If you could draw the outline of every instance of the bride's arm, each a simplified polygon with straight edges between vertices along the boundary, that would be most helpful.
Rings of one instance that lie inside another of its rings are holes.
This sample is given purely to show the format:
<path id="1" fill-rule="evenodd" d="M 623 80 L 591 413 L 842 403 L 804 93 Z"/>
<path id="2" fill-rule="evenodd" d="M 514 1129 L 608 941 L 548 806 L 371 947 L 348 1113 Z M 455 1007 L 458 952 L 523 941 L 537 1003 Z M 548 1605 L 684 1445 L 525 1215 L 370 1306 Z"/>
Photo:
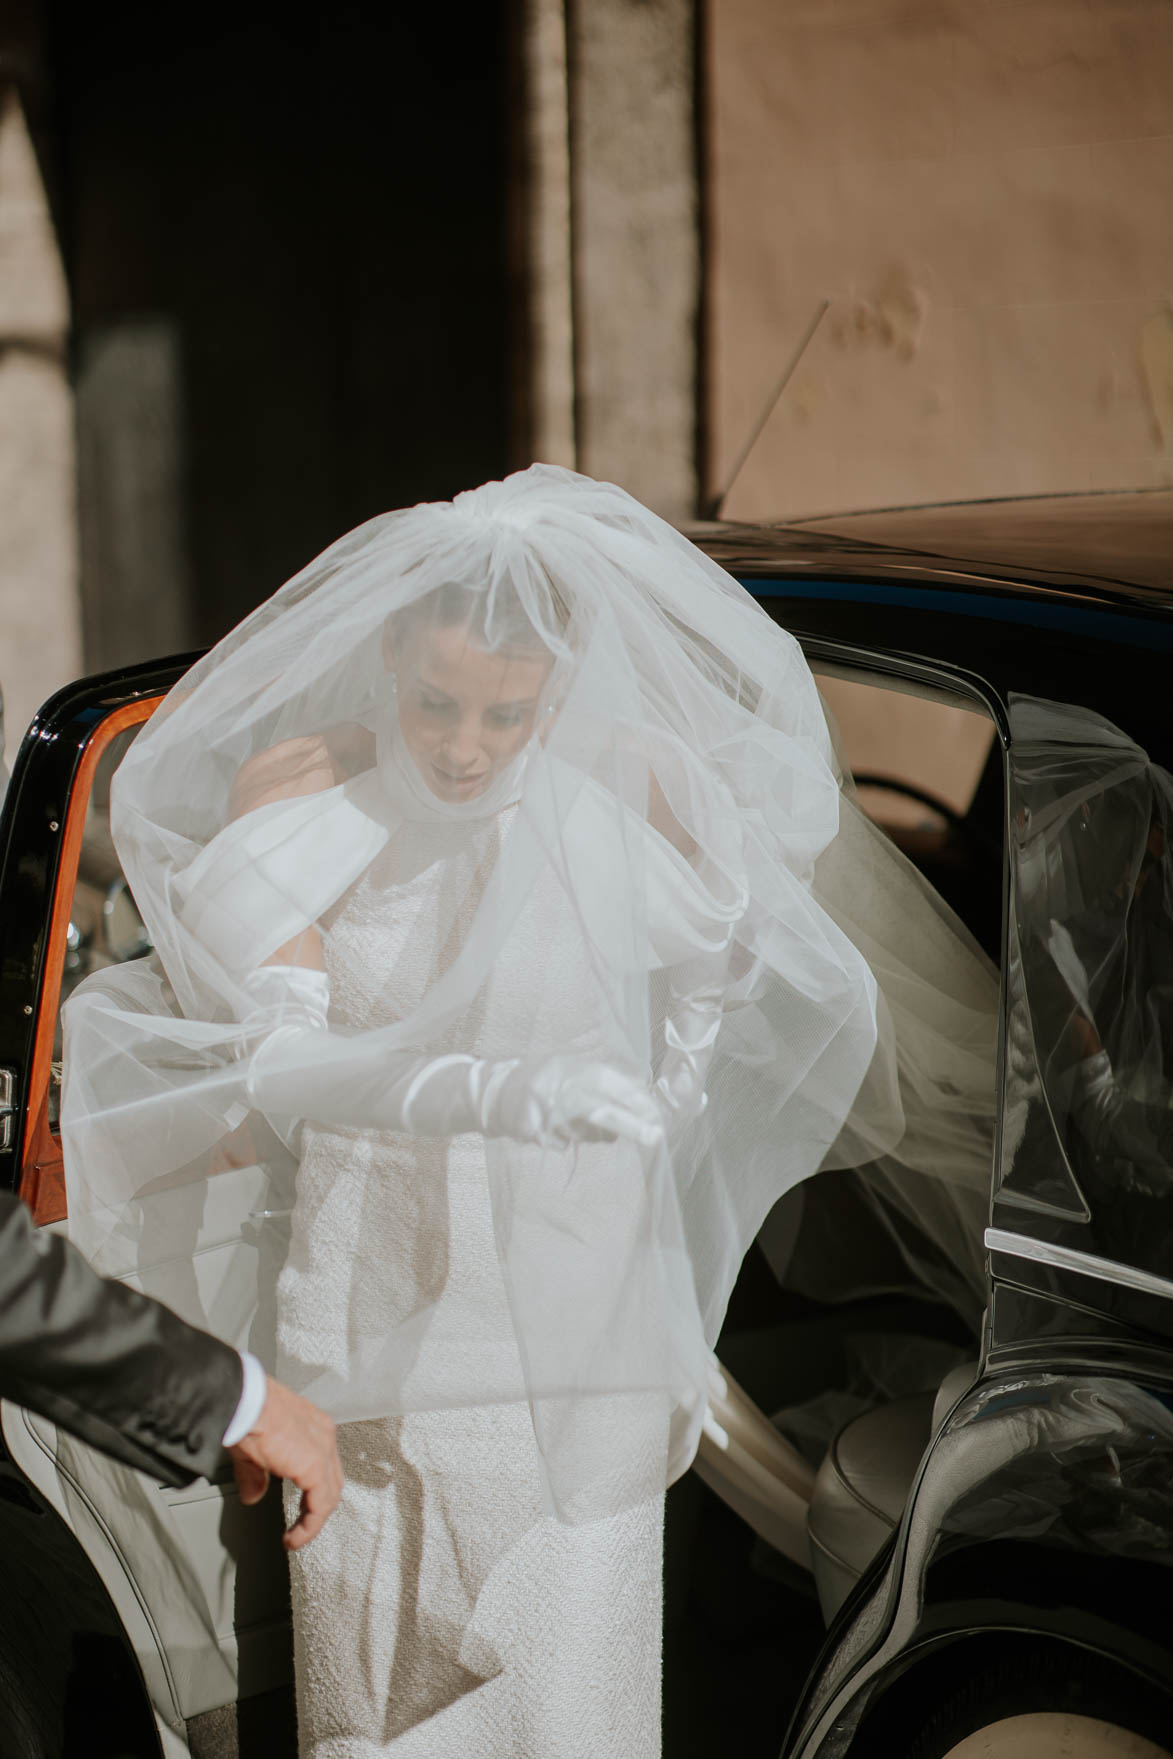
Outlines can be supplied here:
<path id="1" fill-rule="evenodd" d="M 250 1030 L 246 1090 L 254 1106 L 284 1120 L 311 1115 L 316 1121 L 442 1137 L 471 1131 L 552 1146 L 625 1137 L 653 1149 L 663 1132 L 659 1114 L 639 1075 L 576 1056 L 486 1060 L 467 1055 L 435 1055 L 406 1050 L 384 1051 L 369 1068 L 356 1065 L 352 1043 L 332 1041 L 327 1034 L 329 997 L 321 931 L 312 923 L 278 948 L 243 981 L 255 1007 L 243 1023 Z M 287 740 L 242 764 L 229 803 L 234 819 L 276 801 L 323 792 L 345 779 L 345 772 L 323 737 Z"/>
<path id="2" fill-rule="evenodd" d="M 273 802 L 324 792 L 345 778 L 324 736 L 311 736 L 285 740 L 245 761 L 236 775 L 229 801 L 229 817 L 233 820 Z M 274 950 L 263 964 L 323 971 L 325 967 L 322 937 L 317 927 L 311 924 L 291 940 Z"/>

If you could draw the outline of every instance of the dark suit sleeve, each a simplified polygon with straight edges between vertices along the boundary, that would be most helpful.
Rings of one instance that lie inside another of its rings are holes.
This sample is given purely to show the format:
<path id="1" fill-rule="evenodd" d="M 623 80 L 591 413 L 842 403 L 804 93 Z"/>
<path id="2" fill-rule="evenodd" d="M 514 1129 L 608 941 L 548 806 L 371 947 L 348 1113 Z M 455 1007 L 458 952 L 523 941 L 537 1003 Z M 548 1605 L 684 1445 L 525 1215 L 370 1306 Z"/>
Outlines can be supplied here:
<path id="1" fill-rule="evenodd" d="M 64 1238 L 35 1229 L 25 1204 L 9 1193 L 0 1193 L 0 1396 L 31 1409 L 99 1449 L 175 1487 L 214 1470 L 222 1459 L 221 1438 L 236 1409 L 242 1386 L 241 1360 L 232 1348 L 185 1323 L 164 1306 L 116 1282 L 100 1278 Z"/>

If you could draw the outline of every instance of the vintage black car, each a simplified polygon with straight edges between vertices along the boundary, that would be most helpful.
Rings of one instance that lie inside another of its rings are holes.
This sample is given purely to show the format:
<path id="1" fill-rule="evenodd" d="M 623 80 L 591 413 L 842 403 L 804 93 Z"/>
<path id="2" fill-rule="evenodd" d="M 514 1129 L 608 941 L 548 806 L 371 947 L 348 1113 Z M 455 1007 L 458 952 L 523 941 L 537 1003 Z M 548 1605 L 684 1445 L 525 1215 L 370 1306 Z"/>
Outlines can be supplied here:
<path id="1" fill-rule="evenodd" d="M 949 901 L 1003 973 L 996 1089 L 999 1122 L 985 1234 L 956 1246 L 986 1253 L 986 1308 L 970 1325 L 939 1298 L 943 1276 L 908 1285 L 908 1264 L 946 1271 L 940 1240 L 899 1241 L 899 1272 L 836 1306 L 806 1288 L 804 1256 L 833 1242 L 851 1181 L 823 1174 L 771 1219 L 772 1239 L 751 1252 L 730 1309 L 720 1357 L 790 1438 L 816 1455 L 772 1524 L 760 1516 L 772 1482 L 753 1429 L 711 1425 L 698 1469 L 669 1495 L 666 1753 L 782 1753 L 786 1759 L 959 1759 L 1173 1753 L 1173 940 L 1173 686 L 1173 494 L 1158 492 L 912 510 L 777 527 L 706 526 L 691 534 L 797 636 L 828 692 L 869 692 L 871 727 L 896 703 L 910 730 L 900 762 L 849 750 L 868 809 Z M 261 1516 L 239 1509 L 231 1479 L 174 1493 L 102 1458 L 7 1404 L 0 1413 L 0 1752 L 5 1758 L 293 1754 L 288 1606 L 277 1502 Z M 0 822 L 0 1177 L 51 1227 L 66 1215 L 57 1110 L 60 1000 L 88 969 L 150 950 L 108 836 L 108 785 L 119 756 L 188 662 L 181 657 L 74 683 L 44 705 L 17 752 Z M 964 800 L 939 798 L 931 760 L 961 725 L 972 772 Z M 746 1608 L 765 1609 L 748 1650 L 735 1639 Z M 756 1538 L 700 1483 L 702 1478 L 775 1542 Z M 875 1368 L 877 1336 L 901 1344 Z M 199 1274 L 218 1275 L 214 1237 Z"/>

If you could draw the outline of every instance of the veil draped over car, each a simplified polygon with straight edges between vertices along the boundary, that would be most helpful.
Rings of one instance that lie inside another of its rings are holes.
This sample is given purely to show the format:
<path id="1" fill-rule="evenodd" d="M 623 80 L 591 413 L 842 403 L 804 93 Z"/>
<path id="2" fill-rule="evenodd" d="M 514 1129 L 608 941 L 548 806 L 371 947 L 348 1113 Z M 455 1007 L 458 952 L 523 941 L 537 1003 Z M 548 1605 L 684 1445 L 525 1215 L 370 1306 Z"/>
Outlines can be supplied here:
<path id="1" fill-rule="evenodd" d="M 111 831 L 155 950 L 150 958 L 92 975 L 68 1003 L 63 1123 L 71 1230 L 101 1269 L 139 1282 L 264 1361 L 342 1420 L 514 1400 L 528 1402 L 553 1508 L 570 1520 L 606 1514 L 660 1488 L 690 1463 L 703 1415 L 709 1359 L 742 1258 L 778 1197 L 824 1167 L 862 1166 L 898 1226 L 933 1237 L 977 1287 L 972 1223 L 989 1183 L 996 979 L 964 928 L 853 803 L 802 650 L 723 570 L 618 487 L 537 465 L 453 499 L 380 516 L 339 539 L 186 674 L 130 749 L 112 786 Z M 444 1292 L 460 1197 L 439 1152 L 394 1193 L 363 1143 L 386 1126 L 387 1085 L 408 1055 L 537 1063 L 567 1056 L 615 1066 L 655 1091 L 666 1125 L 659 1139 L 484 1141 L 484 1171 L 505 1319 L 455 1313 Z M 477 797 L 446 799 L 413 756 L 396 699 L 395 658 L 420 632 L 456 621 L 479 654 L 540 661 L 528 736 Z M 361 1179 L 342 1317 L 331 1350 L 278 1344 L 281 1302 L 315 1218 L 298 1214 L 298 1156 L 313 1129 L 343 1137 Z M 427 878 L 429 901 L 389 978 L 353 925 L 356 898 L 369 913 L 387 886 L 415 899 Z M 411 1272 L 386 1299 L 366 1217 L 400 1202 Z M 620 1458 L 613 1415 L 643 1411 L 667 1440 Z M 331 1001 L 307 999 L 306 971 L 324 965 Z M 298 953 L 316 933 L 322 957 Z"/>

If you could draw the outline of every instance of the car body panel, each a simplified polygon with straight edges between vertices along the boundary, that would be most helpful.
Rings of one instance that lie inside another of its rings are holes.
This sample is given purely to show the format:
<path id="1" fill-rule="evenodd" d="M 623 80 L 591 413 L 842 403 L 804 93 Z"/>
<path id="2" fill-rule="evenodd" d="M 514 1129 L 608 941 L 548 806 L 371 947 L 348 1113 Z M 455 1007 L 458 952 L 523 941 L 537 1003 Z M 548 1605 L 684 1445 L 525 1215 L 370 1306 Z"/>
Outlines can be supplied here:
<path id="1" fill-rule="evenodd" d="M 775 561 L 796 572 L 808 558 L 819 572 L 959 583 L 969 578 L 1039 589 L 1047 596 L 1160 609 L 1173 599 L 1173 491 L 1167 489 L 1119 494 L 1072 494 L 1022 497 L 811 516 L 782 525 L 697 524 L 688 533 L 732 574 L 757 573 Z"/>
<path id="2" fill-rule="evenodd" d="M 1173 1636 L 1165 1611 L 1173 1529 L 1173 1461 L 1167 1411 L 1173 1375 L 1173 1303 L 1158 1294 L 1002 1251 L 991 1255 L 991 1291 L 980 1379 L 930 1443 L 899 1534 L 842 1608 L 783 1745 L 786 1759 L 838 1759 L 891 1749 L 874 1741 L 885 1703 L 930 1702 L 943 1649 L 1003 1637 L 1062 1642 L 1118 1668 L 1123 1693 L 1130 1678 L 1163 1700 L 1173 1727 Z M 799 636 L 812 660 L 863 646 L 880 665 L 950 669 L 991 707 L 1005 753 L 1007 845 L 1029 789 L 1016 753 L 1015 700 L 1023 695 L 1091 709 L 1121 728 L 1159 764 L 1173 748 L 1166 707 L 1168 654 L 1173 641 L 1173 568 L 1149 566 L 1140 582 L 1098 579 L 1058 546 L 1051 570 L 992 579 L 985 564 L 878 552 L 862 542 L 813 556 L 793 530 L 778 553 L 761 532 L 749 547 L 728 532 L 704 546 L 739 575 L 772 615 Z M 1031 1241 L 1072 1243 L 1124 1269 L 1167 1265 L 1168 1195 L 1151 1198 L 1147 1225 L 1122 1230 L 1101 1199 L 1099 1229 L 1086 1201 L 1059 1217 L 1037 1201 L 1047 1175 L 1037 1160 L 1029 1165 L 1024 1208 L 1023 1163 L 1008 1152 L 1004 1118 L 1021 1070 L 1007 1075 L 1003 1032 L 999 1154 L 1008 1189 L 995 1188 L 991 1220 Z M 1006 929 L 1013 938 L 1028 902 L 1017 860 L 1007 883 Z M 1005 961 L 1004 1002 L 1022 1007 L 1022 959 Z M 1020 1532 L 1033 1490 L 1035 1520 L 1045 1508 L 1046 1533 Z M 1031 1145 L 1067 1164 L 1052 1124 L 1052 1140 Z M 1168 497 L 1158 515 L 1173 539 Z M 1143 1517 L 1129 1491 L 1142 1485 Z"/>
<path id="3" fill-rule="evenodd" d="M 46 1495 L 7 1442 L 9 1430 L 20 1426 L 22 1414 L 8 1404 L 0 1406 L 0 1555 L 3 1559 L 3 1592 L 0 1596 L 0 1749 L 8 1759 L 57 1754 L 119 1754 L 121 1759 L 161 1759 L 160 1737 L 147 1699 L 133 1633 L 138 1608 L 111 1594 L 53 1494 Z"/>
<path id="4" fill-rule="evenodd" d="M 1037 1371 L 1008 1376 L 987 1359 L 985 1372 L 947 1416 L 926 1452 L 898 1537 L 872 1578 L 862 1583 L 833 1630 L 783 1751 L 791 1759 L 845 1759 L 858 1745 L 871 1750 L 886 1693 L 917 1664 L 929 1667 L 936 1647 L 999 1633 L 1032 1634 L 1090 1651 L 1166 1698 L 1173 1720 L 1173 1628 L 1166 1611 L 1173 1542 L 1173 1377 L 1145 1382 L 1115 1373 Z"/>
<path id="5" fill-rule="evenodd" d="M 291 1680 L 288 1581 L 279 1535 L 283 1524 L 279 1487 L 274 1486 L 262 1512 L 242 1510 L 230 1471 L 177 1492 L 59 1432 L 40 1418 L 7 1404 L 0 1408 L 0 1427 L 11 1471 L 75 1538 L 77 1569 L 88 1570 L 94 1600 L 112 1607 L 130 1655 L 135 1691 L 123 1693 L 128 1724 L 140 1707 L 168 1753 L 185 1753 L 187 1721 L 238 1698 L 288 1688 Z M 188 667 L 187 656 L 73 684 L 44 706 L 22 744 L 0 828 L 0 1056 L 15 1072 L 12 1150 L 0 1156 L 0 1178 L 27 1199 L 44 1225 L 57 1226 L 64 1211 L 60 1142 L 49 1118 L 44 1084 L 33 1078 L 51 1046 L 63 974 L 64 930 L 70 911 L 95 756 L 119 730 L 133 728 Z M 218 1275 L 218 1253 L 211 1249 L 199 1255 L 200 1275 Z M 151 1291 L 181 1305 L 174 1284 Z M 242 1202 L 248 1190 L 233 1182 Z"/>

